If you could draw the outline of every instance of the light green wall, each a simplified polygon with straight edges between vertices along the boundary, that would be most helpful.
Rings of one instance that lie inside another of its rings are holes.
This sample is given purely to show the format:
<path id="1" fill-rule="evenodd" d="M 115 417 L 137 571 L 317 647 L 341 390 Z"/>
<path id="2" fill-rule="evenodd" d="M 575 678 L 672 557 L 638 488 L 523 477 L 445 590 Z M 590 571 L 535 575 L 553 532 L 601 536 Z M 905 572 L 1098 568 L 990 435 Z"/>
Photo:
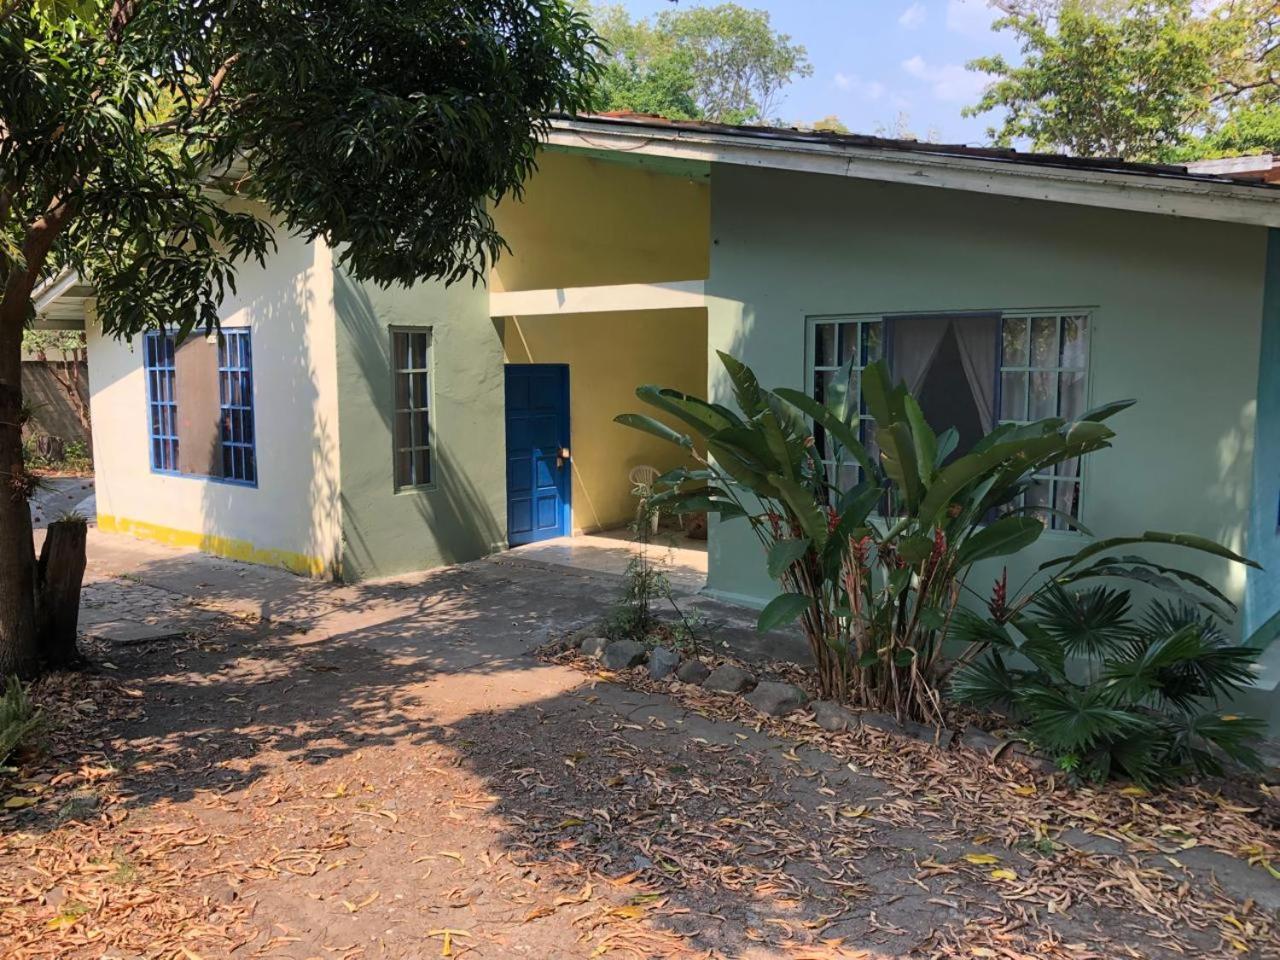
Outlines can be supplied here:
<path id="1" fill-rule="evenodd" d="M 805 378 L 805 317 L 817 314 L 1085 307 L 1092 312 L 1090 401 L 1135 397 L 1141 402 L 1111 422 L 1119 435 L 1114 449 L 1094 454 L 1086 468 L 1084 520 L 1100 536 L 1148 529 L 1195 532 L 1245 550 L 1249 514 L 1266 230 L 928 188 L 717 166 L 712 177 L 712 260 L 708 284 L 709 350 L 723 349 L 752 364 L 765 386 L 803 386 Z M 728 523 L 712 529 L 709 589 L 759 602 L 774 594 L 760 551 L 744 526 Z M 1048 557 L 1072 550 L 1081 540 L 1071 533 L 1049 533 L 1010 570 L 1011 579 Z M 1244 571 L 1224 563 L 1179 556 L 1240 601 L 1244 591 Z M 716 365 L 709 374 L 713 399 L 732 404 L 729 385 Z"/>
<path id="2" fill-rule="evenodd" d="M 500 338 L 488 315 L 488 293 L 482 285 L 423 283 L 408 289 L 357 284 L 335 267 L 334 294 L 337 322 L 343 560 L 343 578 L 350 580 L 421 569 L 473 559 L 505 546 L 505 505 L 503 359 Z M 392 467 L 390 337 L 390 326 L 432 328 L 432 429 L 433 483 L 429 489 L 394 492 Z"/>

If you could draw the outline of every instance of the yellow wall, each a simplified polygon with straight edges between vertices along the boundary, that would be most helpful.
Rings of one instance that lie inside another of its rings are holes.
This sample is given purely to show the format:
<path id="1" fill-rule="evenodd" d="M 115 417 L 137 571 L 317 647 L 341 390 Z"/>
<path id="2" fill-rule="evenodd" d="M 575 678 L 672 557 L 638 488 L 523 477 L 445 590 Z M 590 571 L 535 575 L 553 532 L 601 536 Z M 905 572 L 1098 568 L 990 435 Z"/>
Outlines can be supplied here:
<path id="1" fill-rule="evenodd" d="M 678 169 L 633 165 L 578 155 L 544 152 L 539 157 L 539 168 L 528 183 L 522 200 L 501 203 L 492 211 L 499 231 L 512 248 L 492 269 L 490 289 L 504 291 L 704 279 L 708 276 L 710 223 L 709 178 L 697 165 Z"/>
<path id="2" fill-rule="evenodd" d="M 500 322 L 507 362 L 513 363 L 564 363 L 570 366 L 570 413 L 574 479 L 572 497 L 574 532 L 613 528 L 632 520 L 636 506 L 627 478 L 631 467 L 646 463 L 664 471 L 689 462 L 674 445 L 612 422 L 617 413 L 631 412 L 655 415 L 657 411 L 635 398 L 636 386 L 654 384 L 701 396 L 705 394 L 707 363 L 706 310 L 700 309 L 581 314 L 558 317 L 507 318 Z"/>

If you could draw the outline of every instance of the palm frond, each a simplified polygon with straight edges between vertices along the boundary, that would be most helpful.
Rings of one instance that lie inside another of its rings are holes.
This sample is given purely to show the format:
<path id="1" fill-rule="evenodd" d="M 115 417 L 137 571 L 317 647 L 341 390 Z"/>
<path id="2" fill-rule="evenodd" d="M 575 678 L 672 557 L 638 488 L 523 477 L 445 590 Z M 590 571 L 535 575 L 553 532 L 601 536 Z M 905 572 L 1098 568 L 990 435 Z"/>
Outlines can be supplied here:
<path id="1" fill-rule="evenodd" d="M 1114 697 L 1140 705 L 1161 691 L 1161 673 L 1193 661 L 1205 651 L 1197 624 L 1188 624 L 1175 632 L 1142 644 L 1132 645 L 1123 656 L 1106 659 L 1101 680 L 1110 687 Z"/>
<path id="2" fill-rule="evenodd" d="M 1072 655 L 1102 656 L 1119 654 L 1134 634 L 1135 626 L 1130 618 L 1130 595 L 1128 591 L 1101 586 L 1082 591 L 1070 591 L 1051 581 L 1037 598 L 1033 607 L 1044 630 L 1062 645 L 1065 652 Z"/>
<path id="3" fill-rule="evenodd" d="M 1014 702 L 1026 676 L 1024 671 L 1010 670 L 998 652 L 993 651 L 984 658 L 958 670 L 952 681 L 951 692 L 956 699 L 982 708 L 1006 708 Z"/>
<path id="4" fill-rule="evenodd" d="M 1036 742 L 1057 753 L 1084 753 L 1100 743 L 1110 743 L 1126 737 L 1139 735 L 1151 728 L 1153 724 L 1147 717 L 1116 705 L 1101 685 L 1086 687 L 1037 685 L 1024 688 L 1018 696 L 1018 704 L 1027 711 L 1030 718 L 1028 728 Z"/>

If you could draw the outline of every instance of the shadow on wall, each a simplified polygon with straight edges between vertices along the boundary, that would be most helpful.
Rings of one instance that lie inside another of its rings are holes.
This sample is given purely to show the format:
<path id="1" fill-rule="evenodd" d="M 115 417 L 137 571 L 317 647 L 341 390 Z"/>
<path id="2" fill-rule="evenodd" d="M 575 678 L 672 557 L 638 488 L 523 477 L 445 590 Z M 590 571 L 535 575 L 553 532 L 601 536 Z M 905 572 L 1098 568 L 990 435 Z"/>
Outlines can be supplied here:
<path id="1" fill-rule="evenodd" d="M 478 417 L 468 403 L 476 394 L 477 384 L 463 382 L 474 345 L 458 327 L 467 319 L 450 316 L 431 325 L 433 356 L 431 374 L 431 484 L 425 488 L 396 492 L 393 457 L 394 405 L 389 311 L 381 314 L 365 287 L 335 267 L 334 298 L 338 325 L 339 402 L 344 436 L 341 493 L 343 555 L 342 576 L 348 580 L 467 561 L 491 552 L 505 541 L 505 523 L 495 513 L 492 502 L 475 483 L 476 465 L 455 452 L 453 439 L 475 443 L 475 436 L 465 436 Z M 412 325 L 426 327 L 415 310 Z M 424 299 L 439 291 L 422 291 Z"/>
<path id="2" fill-rule="evenodd" d="M 280 250 L 270 261 L 268 291 L 236 302 L 228 320 L 243 310 L 251 319 L 253 436 L 257 487 L 203 478 L 200 530 L 207 538 L 229 537 L 251 543 L 258 551 L 279 557 L 275 565 L 336 579 L 340 569 L 336 422 L 331 408 L 326 407 L 318 367 L 327 348 L 322 323 L 315 322 L 316 296 L 313 283 L 326 261 L 315 244 L 295 244 L 291 238 L 281 238 Z M 220 474 L 219 450 L 215 450 L 212 472 Z M 216 542 L 205 547 L 211 553 L 226 553 Z M 221 413 L 213 436 L 221 437 Z M 240 289 L 249 287 L 243 277 Z"/>

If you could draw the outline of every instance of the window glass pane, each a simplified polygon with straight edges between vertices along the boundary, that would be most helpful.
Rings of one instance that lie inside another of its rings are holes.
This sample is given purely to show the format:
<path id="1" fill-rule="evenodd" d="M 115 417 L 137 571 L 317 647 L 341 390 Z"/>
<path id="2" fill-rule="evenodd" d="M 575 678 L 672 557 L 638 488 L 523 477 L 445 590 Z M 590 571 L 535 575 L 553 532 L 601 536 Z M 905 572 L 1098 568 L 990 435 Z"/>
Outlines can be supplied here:
<path id="1" fill-rule="evenodd" d="M 869 322 L 861 324 L 863 337 L 862 356 L 862 363 L 864 367 L 878 360 L 883 359 L 883 322 Z"/>
<path id="2" fill-rule="evenodd" d="M 1033 317 L 1031 323 L 1031 366 L 1041 368 L 1057 367 L 1058 349 L 1058 317 L 1052 317 Z"/>
<path id="3" fill-rule="evenodd" d="M 424 410 L 413 415 L 414 419 L 414 444 L 418 446 L 430 446 L 429 412 Z"/>
<path id="4" fill-rule="evenodd" d="M 816 371 L 814 375 L 815 379 L 814 386 L 815 386 L 814 395 L 815 399 L 822 403 L 826 403 L 830 395 L 829 387 L 838 374 L 838 371 L 827 370 L 823 371 Z"/>
<path id="5" fill-rule="evenodd" d="M 1087 358 L 1086 340 L 1087 326 L 1087 318 L 1082 316 L 1069 316 L 1062 319 L 1061 367 L 1068 369 L 1082 371 L 1086 368 Z"/>
<path id="6" fill-rule="evenodd" d="M 840 328 L 840 351 L 838 363 L 842 366 L 851 362 L 858 364 L 859 328 L 861 324 L 853 323 L 841 323 Z"/>
<path id="7" fill-rule="evenodd" d="M 1044 479 L 1035 479 L 1029 487 L 1026 496 L 1026 505 L 1030 508 L 1041 508 L 1051 506 L 1052 500 L 1051 481 Z M 1034 509 L 1027 511 L 1042 520 L 1048 526 L 1050 518 L 1047 513 L 1039 509 Z"/>
<path id="8" fill-rule="evenodd" d="M 1079 518 L 1079 501 L 1080 485 L 1077 481 L 1067 480 L 1068 481 L 1058 480 L 1055 484 L 1055 508 L 1063 513 L 1075 518 Z M 1054 517 L 1055 526 L 1061 529 L 1071 529 L 1071 525 L 1062 519 Z"/>
<path id="9" fill-rule="evenodd" d="M 417 484 L 424 484 L 430 482 L 430 452 L 424 449 L 414 450 L 414 482 Z"/>
<path id="10" fill-rule="evenodd" d="M 1027 327 L 1027 318 L 1011 317 L 1003 320 L 1002 362 L 1004 366 L 1026 366 L 1028 362 Z"/>
<path id="11" fill-rule="evenodd" d="M 412 446 L 411 422 L 412 414 L 408 411 L 398 411 L 395 416 L 395 445 L 398 449 L 405 447 Z"/>
<path id="12" fill-rule="evenodd" d="M 397 486 L 409 486 L 413 484 L 412 473 L 412 452 L 403 450 L 396 453 L 396 482 Z"/>
<path id="13" fill-rule="evenodd" d="M 393 369 L 400 370 L 405 369 L 409 366 L 408 347 L 408 334 L 404 333 L 396 332 L 392 334 L 393 350 Z"/>
<path id="14" fill-rule="evenodd" d="M 1020 372 L 1004 372 L 1001 379 L 1001 404 L 1000 419 L 1019 421 L 1026 419 L 1027 399 L 1027 374 Z"/>
<path id="15" fill-rule="evenodd" d="M 1051 372 L 1041 371 L 1034 371 L 1031 375 L 1031 383 L 1029 411 L 1029 419 L 1034 420 L 1055 416 L 1057 412 L 1056 379 L 1057 375 Z"/>
<path id="16" fill-rule="evenodd" d="M 428 365 L 428 361 L 427 357 L 429 341 L 429 334 L 425 333 L 413 334 L 412 359 L 414 367 L 418 369 L 426 369 Z"/>
<path id="17" fill-rule="evenodd" d="M 836 355 L 836 333 L 837 325 L 829 323 L 815 325 L 815 366 L 837 366 Z"/>
<path id="18" fill-rule="evenodd" d="M 415 408 L 421 408 L 426 407 L 428 402 L 427 373 L 414 373 L 410 375 L 411 383 L 410 405 Z"/>
<path id="19" fill-rule="evenodd" d="M 1059 391 L 1060 415 L 1069 420 L 1074 420 L 1085 412 L 1085 374 L 1081 371 L 1059 373 Z"/>
<path id="20" fill-rule="evenodd" d="M 409 406 L 409 374 L 397 373 L 395 376 L 395 405 L 397 409 L 407 409 Z"/>

